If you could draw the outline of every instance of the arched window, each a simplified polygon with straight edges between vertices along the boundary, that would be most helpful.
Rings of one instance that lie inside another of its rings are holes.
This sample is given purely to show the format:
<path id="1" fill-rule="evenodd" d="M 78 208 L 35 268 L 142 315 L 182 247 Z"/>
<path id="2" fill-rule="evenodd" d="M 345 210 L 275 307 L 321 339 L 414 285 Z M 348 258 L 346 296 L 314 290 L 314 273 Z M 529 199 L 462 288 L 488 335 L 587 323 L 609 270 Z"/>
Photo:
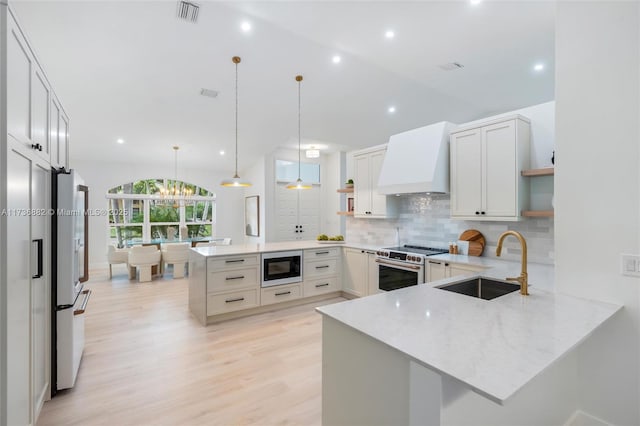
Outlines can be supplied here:
<path id="1" fill-rule="evenodd" d="M 120 185 L 110 189 L 106 195 L 109 212 L 109 242 L 121 247 L 141 242 L 161 242 L 173 239 L 182 239 L 204 237 L 211 237 L 215 218 L 215 193 L 196 185 L 170 179 L 147 179 Z M 188 235 L 183 235 L 186 230 Z"/>

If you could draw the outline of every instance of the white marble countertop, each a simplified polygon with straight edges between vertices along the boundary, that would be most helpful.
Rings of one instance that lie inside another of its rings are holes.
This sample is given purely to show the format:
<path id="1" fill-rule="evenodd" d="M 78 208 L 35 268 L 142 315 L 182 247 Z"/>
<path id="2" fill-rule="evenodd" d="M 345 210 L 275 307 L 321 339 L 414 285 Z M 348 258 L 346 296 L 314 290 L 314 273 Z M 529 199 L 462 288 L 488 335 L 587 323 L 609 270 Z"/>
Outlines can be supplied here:
<path id="1" fill-rule="evenodd" d="M 477 392 L 501 404 L 554 362 L 574 348 L 622 307 L 616 305 L 557 294 L 542 288 L 553 288 L 553 265 L 529 264 L 530 296 L 522 296 L 516 292 L 488 301 L 441 290 L 435 287 L 462 279 L 457 277 L 316 308 L 319 312 L 343 323 L 407 355 L 428 368 L 461 381 Z M 473 276 L 485 276 L 503 279 L 508 276 L 518 276 L 520 269 L 520 263 L 488 258 L 477 258 L 446 254 L 432 257 L 457 263 L 467 263 L 492 268 Z"/>
<path id="2" fill-rule="evenodd" d="M 281 251 L 311 249 L 333 247 L 349 247 L 364 250 L 376 251 L 380 247 L 363 244 L 348 242 L 340 243 L 336 242 L 320 243 L 314 240 L 298 241 L 278 242 L 259 244 L 237 244 L 225 246 L 199 247 L 191 249 L 201 255 L 206 257 L 210 257 L 245 254 L 253 254 L 257 253 Z"/>

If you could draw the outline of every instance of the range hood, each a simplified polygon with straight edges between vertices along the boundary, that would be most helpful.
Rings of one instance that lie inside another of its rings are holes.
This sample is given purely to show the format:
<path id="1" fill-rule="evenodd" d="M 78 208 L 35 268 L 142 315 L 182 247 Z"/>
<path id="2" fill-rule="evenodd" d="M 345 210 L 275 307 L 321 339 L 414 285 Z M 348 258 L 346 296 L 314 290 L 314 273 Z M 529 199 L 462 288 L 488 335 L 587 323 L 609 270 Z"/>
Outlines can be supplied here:
<path id="1" fill-rule="evenodd" d="M 388 143 L 387 150 L 382 166 L 378 183 L 378 193 L 386 195 L 416 193 L 449 193 L 449 134 L 457 125 L 447 122 L 440 122 L 427 126 L 418 128 L 391 136 Z"/>

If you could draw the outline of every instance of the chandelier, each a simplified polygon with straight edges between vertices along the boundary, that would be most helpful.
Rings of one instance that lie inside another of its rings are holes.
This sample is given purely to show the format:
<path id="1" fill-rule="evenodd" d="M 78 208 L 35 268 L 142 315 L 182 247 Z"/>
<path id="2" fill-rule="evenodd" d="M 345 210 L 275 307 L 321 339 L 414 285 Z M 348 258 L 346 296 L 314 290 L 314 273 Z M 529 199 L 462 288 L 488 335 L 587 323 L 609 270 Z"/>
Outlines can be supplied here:
<path id="1" fill-rule="evenodd" d="M 179 146 L 173 146 L 174 154 L 174 181 L 167 180 L 166 187 L 160 187 L 160 199 L 166 204 L 173 204 L 173 207 L 177 208 L 182 203 L 189 201 L 193 195 L 193 190 L 187 187 L 186 183 L 178 181 L 177 177 L 178 163 L 178 154 Z"/>

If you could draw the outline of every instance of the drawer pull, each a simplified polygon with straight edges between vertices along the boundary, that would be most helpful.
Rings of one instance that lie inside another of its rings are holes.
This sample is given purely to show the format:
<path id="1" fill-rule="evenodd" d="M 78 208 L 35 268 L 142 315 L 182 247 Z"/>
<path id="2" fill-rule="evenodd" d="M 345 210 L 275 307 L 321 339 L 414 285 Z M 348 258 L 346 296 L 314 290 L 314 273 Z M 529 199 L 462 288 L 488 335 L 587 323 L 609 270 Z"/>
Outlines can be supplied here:
<path id="1" fill-rule="evenodd" d="M 246 299 L 243 297 L 239 297 L 241 298 L 237 298 L 225 300 L 225 303 L 229 303 L 241 301 L 243 301 Z"/>
<path id="2" fill-rule="evenodd" d="M 231 277 L 227 277 L 226 279 L 227 281 L 230 280 L 244 279 L 246 277 L 244 276 L 235 276 Z"/>
<path id="3" fill-rule="evenodd" d="M 315 287 L 318 288 L 322 287 L 329 286 L 329 283 L 324 283 L 322 284 L 316 284 Z"/>
<path id="4" fill-rule="evenodd" d="M 278 296 L 291 294 L 291 291 L 287 291 L 285 292 L 275 293 L 275 296 Z"/>
<path id="5" fill-rule="evenodd" d="M 245 259 L 239 259 L 235 260 L 226 260 L 225 263 L 241 263 L 245 261 Z"/>
<path id="6" fill-rule="evenodd" d="M 433 264 L 435 264 L 440 265 L 441 263 L 442 262 L 428 261 L 428 263 Z"/>
<path id="7" fill-rule="evenodd" d="M 320 252 L 316 252 L 316 255 L 321 255 L 328 254 L 331 252 L 327 251 L 322 251 Z"/>
<path id="8" fill-rule="evenodd" d="M 314 267 L 317 269 L 321 269 L 328 268 L 331 266 L 327 265 L 321 265 L 323 266 L 318 266 Z"/>

